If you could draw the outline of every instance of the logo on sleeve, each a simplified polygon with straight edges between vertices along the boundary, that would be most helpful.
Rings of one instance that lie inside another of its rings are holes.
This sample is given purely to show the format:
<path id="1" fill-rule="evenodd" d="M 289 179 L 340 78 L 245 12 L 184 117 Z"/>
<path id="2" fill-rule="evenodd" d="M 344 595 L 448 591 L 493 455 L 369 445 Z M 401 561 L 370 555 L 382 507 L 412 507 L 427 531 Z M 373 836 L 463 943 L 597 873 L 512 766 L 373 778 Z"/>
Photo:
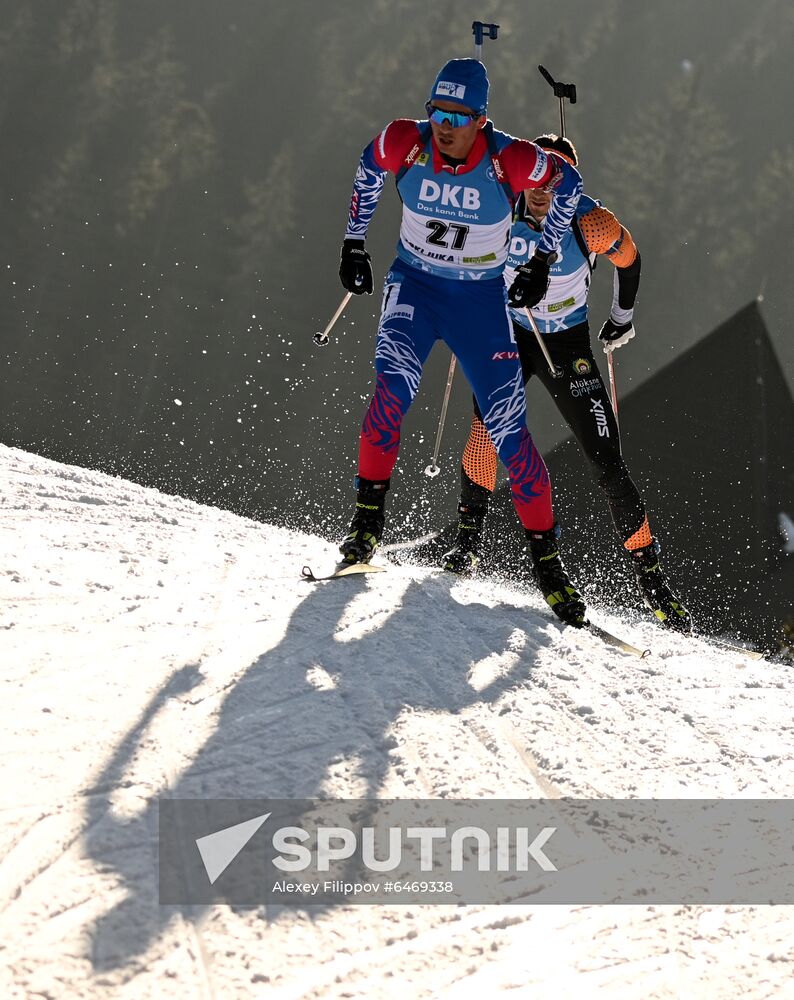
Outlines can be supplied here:
<path id="1" fill-rule="evenodd" d="M 548 156 L 538 147 L 536 150 L 536 155 L 537 157 L 534 169 L 532 171 L 529 176 L 529 180 L 539 181 L 547 171 L 548 165 Z"/>

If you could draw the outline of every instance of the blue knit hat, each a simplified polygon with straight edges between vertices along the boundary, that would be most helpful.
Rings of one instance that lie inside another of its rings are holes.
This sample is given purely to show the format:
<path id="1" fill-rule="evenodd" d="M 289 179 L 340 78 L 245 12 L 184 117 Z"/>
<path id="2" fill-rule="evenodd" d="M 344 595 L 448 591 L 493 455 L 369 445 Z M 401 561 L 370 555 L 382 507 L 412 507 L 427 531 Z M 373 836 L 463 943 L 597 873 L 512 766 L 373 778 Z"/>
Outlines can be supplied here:
<path id="1" fill-rule="evenodd" d="M 476 112 L 485 113 L 488 101 L 489 82 L 484 65 L 476 59 L 469 58 L 451 60 L 439 71 L 430 94 L 430 100 L 441 100 L 453 102 L 469 108 Z"/>

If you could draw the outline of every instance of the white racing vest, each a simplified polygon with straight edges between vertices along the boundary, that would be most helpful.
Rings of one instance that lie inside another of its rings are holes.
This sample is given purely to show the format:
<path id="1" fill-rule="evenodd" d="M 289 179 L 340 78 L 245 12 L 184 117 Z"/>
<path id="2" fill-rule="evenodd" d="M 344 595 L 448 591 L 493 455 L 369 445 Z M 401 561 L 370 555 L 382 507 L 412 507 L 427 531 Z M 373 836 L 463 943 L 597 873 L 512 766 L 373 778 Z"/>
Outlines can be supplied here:
<path id="1" fill-rule="evenodd" d="M 495 174 L 490 155 L 486 152 L 477 166 L 467 173 L 458 175 L 445 171 L 433 172 L 432 138 L 428 138 L 421 153 L 397 184 L 403 206 L 397 257 L 412 266 L 444 278 L 484 280 L 500 277 L 507 259 L 513 206 Z M 502 149 L 510 140 L 510 136 L 493 130 L 497 149 Z"/>
<path id="2" fill-rule="evenodd" d="M 558 258 L 550 269 L 550 282 L 547 294 L 531 311 L 541 333 L 552 333 L 573 327 L 585 321 L 588 314 L 587 303 L 591 274 L 597 255 L 591 252 L 586 258 L 571 227 L 566 232 L 557 252 Z M 517 268 L 528 261 L 540 241 L 542 234 L 523 221 L 518 220 L 513 225 L 507 262 L 504 274 L 508 288 L 515 277 Z M 588 213 L 600 203 L 582 194 L 576 213 L 577 217 Z M 524 328 L 532 330 L 524 310 L 510 309 L 511 318 Z"/>

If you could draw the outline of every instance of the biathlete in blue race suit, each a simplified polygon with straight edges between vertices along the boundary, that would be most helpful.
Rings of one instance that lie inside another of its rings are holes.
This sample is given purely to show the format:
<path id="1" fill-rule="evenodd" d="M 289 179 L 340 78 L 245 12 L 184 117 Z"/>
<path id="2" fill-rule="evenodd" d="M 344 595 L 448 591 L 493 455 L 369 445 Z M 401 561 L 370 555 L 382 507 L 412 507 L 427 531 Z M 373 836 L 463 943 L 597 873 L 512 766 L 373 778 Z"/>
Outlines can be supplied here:
<path id="1" fill-rule="evenodd" d="M 341 550 L 346 563 L 368 562 L 383 536 L 385 497 L 398 453 L 402 420 L 417 393 L 425 361 L 436 341 L 442 339 L 456 356 L 474 392 L 485 426 L 509 475 L 514 506 L 527 537 L 537 583 L 560 619 L 579 626 L 585 622 L 585 605 L 568 578 L 560 558 L 547 469 L 527 429 L 522 373 L 507 306 L 531 307 L 542 299 L 548 286 L 550 263 L 574 216 L 582 189 L 581 177 L 573 165 L 549 155 L 533 143 L 496 131 L 486 115 L 489 83 L 484 66 L 474 58 L 448 61 L 436 78 L 426 107 L 428 121 L 395 120 L 364 149 L 356 174 L 341 257 L 340 278 L 345 289 L 359 295 L 373 292 L 372 268 L 363 241 L 389 172 L 394 173 L 403 208 L 397 255 L 385 279 L 375 358 L 376 380 L 374 394 L 364 418 L 360 440 L 356 512 Z M 513 208 L 522 191 L 541 187 L 553 194 L 542 236 L 533 254 L 507 290 L 503 277 L 509 246 Z"/>

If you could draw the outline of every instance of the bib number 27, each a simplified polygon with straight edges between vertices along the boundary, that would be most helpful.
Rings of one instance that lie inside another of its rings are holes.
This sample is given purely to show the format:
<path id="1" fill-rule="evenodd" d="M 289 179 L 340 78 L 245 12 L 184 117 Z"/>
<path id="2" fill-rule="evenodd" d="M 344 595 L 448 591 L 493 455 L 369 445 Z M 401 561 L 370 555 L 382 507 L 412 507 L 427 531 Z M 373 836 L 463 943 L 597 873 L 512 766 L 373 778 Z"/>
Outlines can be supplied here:
<path id="1" fill-rule="evenodd" d="M 431 231 L 427 237 L 426 242 L 443 248 L 457 250 L 463 250 L 470 227 L 460 224 L 452 223 L 448 224 L 438 220 L 431 220 L 426 223 L 426 227 Z M 450 241 L 446 241 L 449 235 Z"/>

